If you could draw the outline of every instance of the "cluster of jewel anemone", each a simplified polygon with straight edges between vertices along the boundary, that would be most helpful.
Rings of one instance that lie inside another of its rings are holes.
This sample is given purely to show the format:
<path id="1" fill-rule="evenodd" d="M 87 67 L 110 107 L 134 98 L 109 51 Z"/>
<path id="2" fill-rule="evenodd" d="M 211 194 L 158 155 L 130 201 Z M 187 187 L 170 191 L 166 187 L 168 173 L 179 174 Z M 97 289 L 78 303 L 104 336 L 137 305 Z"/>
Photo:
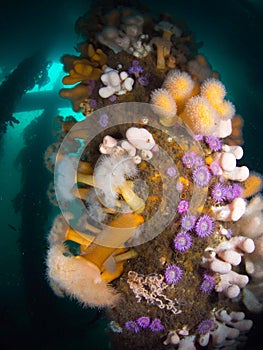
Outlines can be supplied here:
<path id="1" fill-rule="evenodd" d="M 232 201 L 236 198 L 241 196 L 243 190 L 242 186 L 235 182 L 229 185 L 228 185 L 218 182 L 217 184 L 213 186 L 211 193 L 212 199 L 216 202 L 222 202 L 227 201 L 231 202 Z"/>
<path id="2" fill-rule="evenodd" d="M 208 236 L 213 233 L 214 225 L 214 220 L 212 217 L 207 214 L 202 214 L 197 220 L 197 216 L 193 214 L 189 214 L 185 213 L 181 218 L 181 228 L 184 233 L 186 233 L 190 231 L 194 231 L 197 236 L 203 238 L 207 237 Z"/>
<path id="3" fill-rule="evenodd" d="M 205 273 L 203 276 L 203 280 L 200 288 L 201 292 L 209 294 L 210 293 L 214 290 L 215 286 L 215 276 L 216 275 L 212 274 Z"/>
<path id="4" fill-rule="evenodd" d="M 131 65 L 128 69 L 128 73 L 134 75 L 137 79 L 138 83 L 142 86 L 148 86 L 149 82 L 149 73 L 142 74 L 144 71 L 143 67 L 140 64 L 139 60 L 133 60 Z"/>
<path id="5" fill-rule="evenodd" d="M 164 327 L 161 322 L 160 319 L 156 318 L 151 321 L 149 317 L 147 316 L 143 316 L 134 321 L 127 321 L 125 324 L 125 329 L 133 333 L 137 333 L 144 329 L 148 329 L 153 332 L 157 332 L 165 330 L 164 329 Z"/>
<path id="6" fill-rule="evenodd" d="M 208 168 L 205 164 L 204 159 L 194 151 L 189 151 L 184 154 L 182 158 L 182 162 L 185 167 L 192 170 L 192 177 L 194 184 L 195 184 L 202 187 L 207 187 L 209 184 L 211 177 L 211 173 Z"/>

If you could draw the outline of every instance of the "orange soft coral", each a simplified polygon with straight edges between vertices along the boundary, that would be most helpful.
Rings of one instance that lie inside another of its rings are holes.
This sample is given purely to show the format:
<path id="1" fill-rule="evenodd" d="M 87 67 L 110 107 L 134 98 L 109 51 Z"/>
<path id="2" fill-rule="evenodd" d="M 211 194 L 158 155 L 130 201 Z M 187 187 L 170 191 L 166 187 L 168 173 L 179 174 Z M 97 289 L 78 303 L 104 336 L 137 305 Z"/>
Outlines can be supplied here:
<path id="1" fill-rule="evenodd" d="M 247 198 L 253 196 L 260 191 L 261 191 L 263 183 L 261 175 L 254 172 L 249 175 L 249 177 L 244 181 L 243 186 L 244 184 L 244 190 L 242 194 L 242 197 Z"/>
<path id="2" fill-rule="evenodd" d="M 107 57 L 105 53 L 100 49 L 95 50 L 91 43 L 89 44 L 80 57 L 69 55 L 63 55 L 62 61 L 64 65 L 64 69 L 70 73 L 62 79 L 63 84 L 69 85 L 88 80 L 96 80 L 100 77 L 103 72 L 103 67 L 107 61 Z"/>
<path id="3" fill-rule="evenodd" d="M 239 115 L 234 115 L 234 116 L 231 121 L 232 127 L 232 131 L 231 135 L 227 138 L 227 144 L 231 146 L 234 145 L 243 145 L 244 141 L 243 140 L 243 132 L 242 132 L 244 121 L 243 123 L 243 118 Z"/>
<path id="4" fill-rule="evenodd" d="M 71 100 L 73 110 L 75 111 L 79 111 L 81 107 L 81 103 L 89 96 L 89 92 L 90 90 L 89 85 L 84 84 L 80 83 L 81 84 L 78 84 L 72 88 L 67 88 L 61 89 L 59 93 L 62 98 L 66 98 L 70 100 Z"/>

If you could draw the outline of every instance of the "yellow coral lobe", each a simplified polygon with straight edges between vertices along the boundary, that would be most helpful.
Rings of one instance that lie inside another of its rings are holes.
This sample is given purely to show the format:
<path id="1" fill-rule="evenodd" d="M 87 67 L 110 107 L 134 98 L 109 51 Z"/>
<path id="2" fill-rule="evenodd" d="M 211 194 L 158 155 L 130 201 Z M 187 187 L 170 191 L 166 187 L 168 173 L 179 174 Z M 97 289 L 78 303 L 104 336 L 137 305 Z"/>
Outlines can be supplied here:
<path id="1" fill-rule="evenodd" d="M 83 200 L 86 200 L 89 193 L 90 193 L 90 189 L 88 188 L 74 188 L 72 191 L 72 193 L 74 196 Z"/>
<path id="2" fill-rule="evenodd" d="M 244 190 L 242 194 L 242 197 L 246 198 L 254 195 L 259 192 L 262 188 L 263 183 L 262 180 L 261 176 L 256 174 L 252 174 L 244 181 L 243 186 L 244 184 Z"/>
<path id="3" fill-rule="evenodd" d="M 75 242 L 78 243 L 86 248 L 91 244 L 94 239 L 94 237 L 88 235 L 75 230 L 70 227 L 69 227 L 66 234 L 66 240 L 70 240 Z"/>
<path id="4" fill-rule="evenodd" d="M 109 224 L 109 228 L 106 228 L 103 233 L 103 240 L 101 240 L 101 244 L 105 241 L 105 245 L 100 245 L 93 243 L 85 250 L 85 255 L 82 256 L 91 263 L 95 265 L 102 271 L 104 262 L 114 253 L 119 250 L 119 248 L 123 247 L 125 243 L 134 233 L 135 228 L 144 222 L 144 219 L 141 215 L 132 213 L 122 214 L 117 217 Z M 120 229 L 115 231 L 112 228 Z"/>
<path id="5" fill-rule="evenodd" d="M 105 269 L 101 274 L 101 279 L 105 282 L 109 283 L 113 281 L 115 279 L 121 276 L 124 270 L 124 262 L 120 262 L 116 264 L 116 270 L 113 272 L 111 272 Z"/>
<path id="6" fill-rule="evenodd" d="M 120 262 L 124 262 L 126 260 L 137 257 L 138 255 L 138 254 L 134 249 L 130 249 L 127 251 L 126 251 L 123 249 L 122 248 L 122 252 L 120 248 L 120 253 L 114 254 L 114 259 L 116 263 Z"/>
<path id="7" fill-rule="evenodd" d="M 133 210 L 136 213 L 141 213 L 144 211 L 145 207 L 145 201 L 136 194 L 133 190 L 133 183 L 130 181 L 125 181 L 125 183 L 120 187 L 119 187 L 117 191 L 119 192 L 127 203 Z"/>
<path id="8" fill-rule="evenodd" d="M 126 214 L 123 214 L 119 216 L 110 223 L 109 226 L 117 228 L 134 228 L 138 226 L 144 222 L 144 219 L 142 215 L 134 213 L 130 213 Z"/>
<path id="9" fill-rule="evenodd" d="M 89 175 L 93 173 L 93 168 L 89 162 L 83 161 L 80 160 L 78 166 L 78 172 L 80 172 L 84 174 L 88 174 Z"/>

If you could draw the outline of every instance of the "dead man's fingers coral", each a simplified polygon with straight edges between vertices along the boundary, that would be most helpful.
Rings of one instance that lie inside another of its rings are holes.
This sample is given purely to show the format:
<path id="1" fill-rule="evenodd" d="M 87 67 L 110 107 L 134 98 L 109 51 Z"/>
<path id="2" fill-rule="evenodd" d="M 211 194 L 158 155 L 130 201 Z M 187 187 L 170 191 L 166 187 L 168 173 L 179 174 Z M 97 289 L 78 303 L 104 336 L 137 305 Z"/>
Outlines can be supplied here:
<path id="1" fill-rule="evenodd" d="M 211 208 L 213 213 L 216 220 L 221 221 L 226 221 L 224 222 L 231 221 L 237 221 L 244 215 L 246 208 L 246 202 L 243 198 L 237 197 L 229 204 L 224 205 L 220 206 L 212 206 Z"/>
<path id="2" fill-rule="evenodd" d="M 217 292 L 221 292 L 225 294 L 226 296 L 230 298 L 234 298 L 238 296 L 240 292 L 240 288 L 243 288 L 248 283 L 249 279 L 247 275 L 242 275 L 237 273 L 233 271 L 230 271 L 230 272 L 226 274 L 220 275 L 220 282 L 216 285 L 215 289 Z"/>

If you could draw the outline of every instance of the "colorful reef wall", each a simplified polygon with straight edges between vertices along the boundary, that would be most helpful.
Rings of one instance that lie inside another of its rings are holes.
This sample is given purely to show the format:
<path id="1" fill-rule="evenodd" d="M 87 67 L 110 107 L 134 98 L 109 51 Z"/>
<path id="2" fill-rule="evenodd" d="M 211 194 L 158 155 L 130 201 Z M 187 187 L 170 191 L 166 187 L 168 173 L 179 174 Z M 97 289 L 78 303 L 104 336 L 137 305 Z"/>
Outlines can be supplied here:
<path id="1" fill-rule="evenodd" d="M 84 39 L 76 48 L 76 55 L 63 55 L 61 59 L 65 72 L 60 96 L 71 101 L 73 110 L 81 112 L 80 121 L 71 116 L 57 118 L 59 129 L 57 141 L 49 146 L 45 153 L 46 166 L 55 176 L 48 190 L 50 201 L 62 211 L 56 218 L 48 237 L 49 248 L 46 256 L 47 274 L 51 288 L 57 296 L 75 298 L 85 307 L 105 309 L 112 349 L 234 349 L 244 346 L 253 324 L 253 317 L 263 310 L 263 225 L 262 179 L 260 175 L 242 163 L 243 149 L 242 118 L 228 96 L 225 85 L 204 56 L 199 53 L 199 44 L 185 23 L 176 21 L 167 15 L 153 15 L 139 3 L 136 7 L 108 2 L 106 6 L 98 4 L 76 21 L 76 30 Z"/>

